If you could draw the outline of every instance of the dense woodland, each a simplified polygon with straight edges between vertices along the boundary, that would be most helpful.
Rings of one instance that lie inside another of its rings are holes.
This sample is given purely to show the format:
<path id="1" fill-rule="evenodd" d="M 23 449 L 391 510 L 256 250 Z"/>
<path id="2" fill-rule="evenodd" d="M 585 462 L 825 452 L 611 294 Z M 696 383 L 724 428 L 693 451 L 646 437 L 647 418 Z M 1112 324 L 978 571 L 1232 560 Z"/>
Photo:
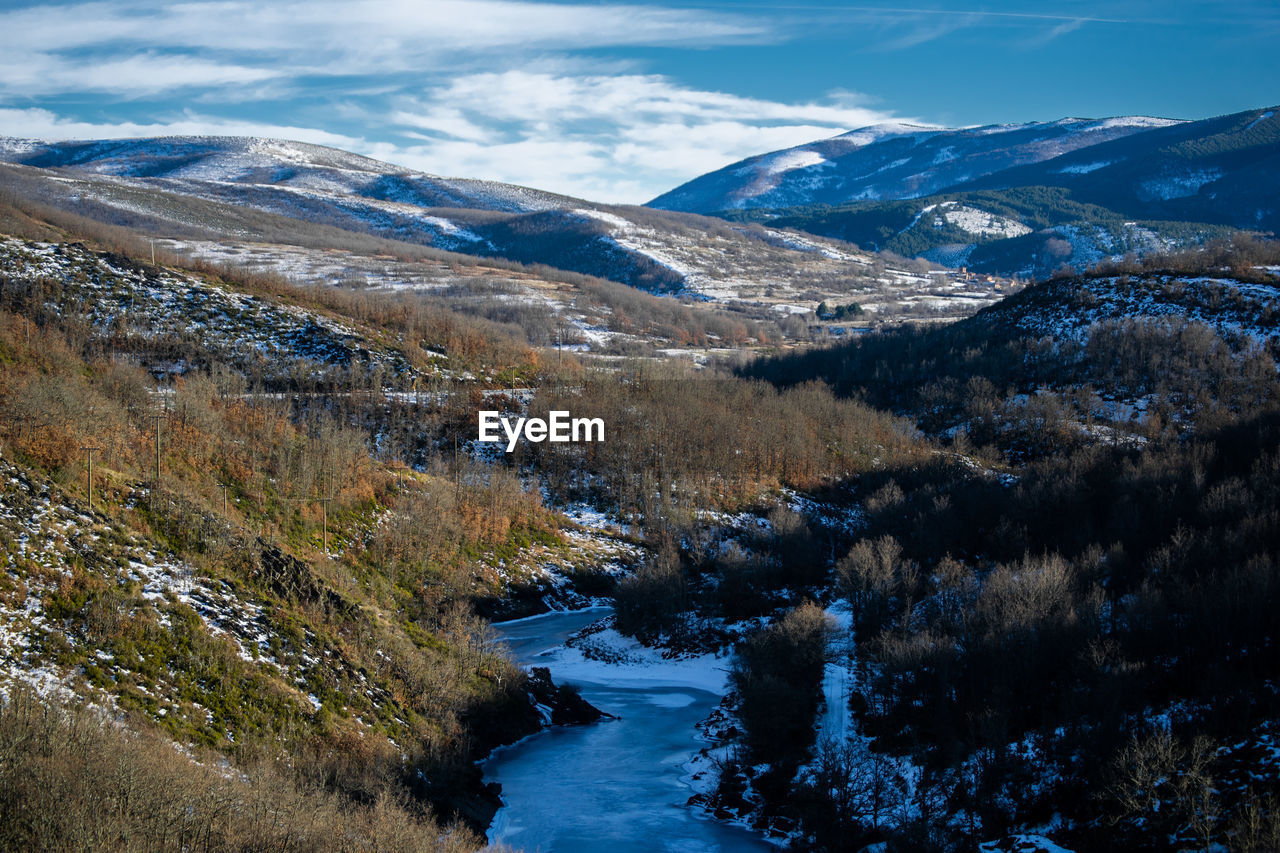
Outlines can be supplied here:
<path id="1" fill-rule="evenodd" d="M 1102 206 L 1077 200 L 1069 189 L 1053 186 L 1027 186 L 978 191 L 949 192 L 907 200 L 874 201 L 726 212 L 728 219 L 768 222 L 771 226 L 791 228 L 840 239 L 864 247 L 914 258 L 940 248 L 977 244 L 967 256 L 967 266 L 975 271 L 1007 273 L 1033 266 L 1047 271 L 1071 261 L 1072 245 L 1063 238 L 1075 231 L 1103 235 L 1115 254 L 1147 248 L 1136 233 L 1153 233 L 1175 244 L 1196 244 L 1229 234 L 1231 229 L 1219 225 L 1145 218 L 1140 221 Z M 963 205 L 1018 222 L 1033 230 L 1021 237 L 976 234 L 936 216 L 925 216 L 927 207 Z"/>
<path id="2" fill-rule="evenodd" d="M 776 808 L 810 827 L 817 847 L 855 849 L 881 838 L 902 849 L 962 849 L 1019 828 L 1058 824 L 1058 842 L 1077 849 L 1274 849 L 1280 838 L 1276 766 L 1264 760 L 1277 715 L 1275 612 L 1280 592 L 1276 545 L 1280 540 L 1280 413 L 1274 351 L 1222 334 L 1203 322 L 1100 319 L 1082 340 L 1021 335 L 997 309 L 949 328 L 876 334 L 844 347 L 759 363 L 750 372 L 782 383 L 822 376 L 841 391 L 911 417 L 945 444 L 927 464 L 891 465 L 853 481 L 868 525 L 834 566 L 834 583 L 852 610 L 860 688 L 854 702 L 870 751 L 841 744 L 817 744 L 818 769 L 807 784 L 775 795 Z M 1245 241 L 1126 270 L 1187 275 L 1234 267 L 1244 281 L 1258 280 L 1257 266 L 1276 262 L 1276 247 Z M 1107 421 L 1107 403 L 1146 397 L 1151 405 L 1140 422 Z M 1013 299 L 1027 304 L 1043 295 L 1033 288 Z M 796 733 L 796 745 L 809 748 L 812 733 Z"/>

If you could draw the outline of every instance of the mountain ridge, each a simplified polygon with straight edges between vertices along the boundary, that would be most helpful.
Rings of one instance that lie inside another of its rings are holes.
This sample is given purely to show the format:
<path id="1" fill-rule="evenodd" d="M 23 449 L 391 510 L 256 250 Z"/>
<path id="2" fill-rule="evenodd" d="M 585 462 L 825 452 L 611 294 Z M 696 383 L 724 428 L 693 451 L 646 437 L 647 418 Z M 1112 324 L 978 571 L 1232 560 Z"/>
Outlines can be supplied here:
<path id="1" fill-rule="evenodd" d="M 1065 118 L 1054 121 L 952 128 L 892 122 L 859 128 L 833 137 L 751 157 L 694 179 L 648 202 L 652 207 L 707 213 L 722 210 L 923 196 L 1016 165 L 1039 162 L 1079 148 L 1159 127 L 1177 124 L 1180 120 L 1138 116 L 1097 119 Z M 982 143 L 998 137 L 1003 144 L 998 148 Z M 794 163 L 788 169 L 773 168 L 779 161 Z M 750 183 L 733 179 L 751 177 Z"/>
<path id="2" fill-rule="evenodd" d="M 1027 137 L 1027 126 L 975 128 L 964 132 L 971 147 L 961 162 L 1003 167 L 976 175 L 950 161 L 936 168 L 925 162 L 946 152 L 945 135 L 929 133 L 874 142 L 855 151 L 864 166 L 878 162 L 884 175 L 923 166 L 923 172 L 897 181 L 891 198 L 880 191 L 886 185 L 879 174 L 855 175 L 846 170 L 852 160 L 818 163 L 814 145 L 759 156 L 753 163 L 792 162 L 798 167 L 761 177 L 730 169 L 708 174 L 654 201 L 659 205 L 700 208 L 725 203 L 718 216 L 799 230 L 950 266 L 1003 275 L 1046 276 L 1065 266 L 1081 271 L 1100 261 L 1182 248 L 1242 230 L 1265 232 L 1280 228 L 1280 126 L 1274 106 L 1188 122 L 1140 117 L 1094 120 L 1065 119 L 1049 124 L 1078 131 L 1064 144 L 1040 126 Z M 1130 131 L 1107 138 L 1083 136 L 1078 128 L 1091 126 L 1107 135 L 1120 126 Z M 1024 135 L 1020 147 L 999 135 L 1011 132 Z M 984 149 L 983 133 L 996 140 Z M 740 193 L 737 208 L 727 194 Z M 795 152 L 812 153 L 807 162 Z M 1035 156 L 1036 162 L 1011 162 Z"/>
<path id="3" fill-rule="evenodd" d="M 808 314 L 822 302 L 887 302 L 896 311 L 937 318 L 936 304 L 948 314 L 963 313 L 993 299 L 991 283 L 958 288 L 971 296 L 933 299 L 939 279 L 896 258 L 879 259 L 837 241 L 804 238 L 756 225 L 733 225 L 709 217 L 637 207 L 612 207 L 506 184 L 434 177 L 322 146 L 246 137 L 170 137 L 153 139 L 47 143 L 24 140 L 0 140 L 0 159 L 15 163 L 0 169 L 0 179 L 12 193 L 114 224 L 140 228 L 159 239 L 251 240 L 255 225 L 243 221 L 250 209 L 285 218 L 284 231 L 313 244 L 297 230 L 319 225 L 464 255 L 545 266 L 698 301 L 749 303 L 750 316 L 768 325 L 796 314 Z M 279 227 L 264 222 L 258 228 L 276 232 Z"/>
<path id="4" fill-rule="evenodd" d="M 102 175 L 170 181 L 178 185 L 195 180 L 211 180 L 236 184 L 262 184 L 310 189 L 329 188 L 376 200 L 397 201 L 397 196 L 410 196 L 416 204 L 437 207 L 462 207 L 525 213 L 563 205 L 569 197 L 513 184 L 477 179 L 443 177 L 328 146 L 275 138 L 199 135 L 53 141 L 0 137 L 0 159 L 42 168 L 70 168 Z"/>

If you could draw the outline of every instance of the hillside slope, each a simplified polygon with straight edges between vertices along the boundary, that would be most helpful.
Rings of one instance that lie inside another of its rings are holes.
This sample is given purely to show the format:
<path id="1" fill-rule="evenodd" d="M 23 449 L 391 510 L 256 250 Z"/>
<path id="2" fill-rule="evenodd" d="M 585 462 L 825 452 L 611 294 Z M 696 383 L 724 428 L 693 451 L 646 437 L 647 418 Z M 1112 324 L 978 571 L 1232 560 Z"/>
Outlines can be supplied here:
<path id="1" fill-rule="evenodd" d="M 896 330 L 855 340 L 843 346 L 780 356 L 746 368 L 753 375 L 787 384 L 823 379 L 838 389 L 915 418 L 926 431 L 946 441 L 964 432 L 963 447 L 977 446 L 1021 460 L 1026 453 L 1050 453 L 1096 438 L 1092 425 L 1144 437 L 1150 430 L 1195 431 L 1197 420 L 1210 427 L 1223 417 L 1241 415 L 1274 391 L 1273 373 L 1280 358 L 1280 263 L 1274 244 L 1238 238 L 1200 250 L 1041 281 L 949 327 Z"/>
<path id="2" fill-rule="evenodd" d="M 1048 186 L 1061 187 L 1077 201 L 1106 207 L 1129 218 L 1196 221 L 1269 231 L 1280 229 L 1280 121 L 1273 107 L 1167 127 L 1065 154 L 1050 161 L 1010 169 L 983 177 L 955 189 Z"/>
<path id="3" fill-rule="evenodd" d="M 565 205 L 566 197 L 499 182 L 439 177 L 332 148 L 293 141 L 250 137 L 163 137 L 155 138 L 53 142 L 10 138 L 0 139 L 0 159 L 43 168 L 63 168 L 99 175 L 148 180 L 176 190 L 190 190 L 211 183 L 277 188 L 282 205 L 289 192 L 301 197 L 342 195 L 419 207 L 451 207 L 526 213 Z"/>
<path id="4" fill-rule="evenodd" d="M 696 302 L 729 305 L 738 318 L 774 327 L 792 315 L 807 316 L 807 322 L 791 321 L 783 333 L 808 337 L 810 324 L 820 326 L 813 312 L 821 302 L 880 304 L 892 310 L 868 316 L 871 323 L 886 317 L 946 318 L 965 315 L 994 300 L 997 281 L 972 281 L 940 269 L 929 275 L 900 258 L 881 258 L 831 239 L 809 237 L 757 225 L 731 225 L 713 218 L 634 207 L 604 207 L 566 198 L 545 209 L 522 212 L 469 208 L 442 208 L 368 198 L 357 191 L 368 172 L 341 171 L 348 185 L 309 179 L 303 188 L 269 181 L 289 161 L 270 146 L 254 154 L 252 170 L 222 149 L 198 160 L 198 169 L 184 158 L 165 173 L 193 170 L 204 177 L 177 180 L 120 175 L 153 162 L 159 155 L 140 142 L 127 147 L 85 145 L 83 157 L 60 168 L 0 164 L 0 182 L 14 198 L 158 237 L 298 245 L 314 249 L 349 247 L 367 253 L 427 254 L 446 263 L 464 262 L 459 256 L 527 265 L 532 275 L 568 280 L 553 270 L 591 276 Z M 205 150 L 187 139 L 180 151 Z M 350 155 L 318 149 L 339 159 Z M 99 174 L 98 168 L 121 174 Z"/>
<path id="5" fill-rule="evenodd" d="M 481 477 L 458 463 L 445 475 L 441 433 L 458 416 L 445 393 L 411 394 L 421 383 L 440 390 L 493 373 L 493 360 L 529 355 L 484 327 L 389 299 L 380 303 L 272 281 L 161 267 L 76 243 L 0 238 L 0 605 L 0 740 L 15 732 L 10 703 L 34 689 L 55 706 L 88 703 L 120 718 L 120 725 L 247 772 L 245 796 L 258 796 L 258 778 L 309 790 L 293 808 L 357 811 L 385 800 L 376 820 L 415 826 L 413 837 L 444 835 L 425 810 L 481 830 L 499 803 L 472 763 L 495 745 L 534 731 L 543 723 L 536 704 L 560 706 L 553 687 L 530 680 L 493 647 L 472 608 L 537 606 L 542 596 L 578 601 L 572 578 L 636 556 L 634 547 L 585 533 L 570 541 L 538 498 L 501 472 Z M 220 819 L 189 799 L 193 822 Z M 417 471 L 388 459 L 392 454 L 422 461 Z M 43 845 L 58 829 L 30 829 Z M 74 770 L 92 781 L 97 767 Z M 457 847 L 476 844 L 460 831 Z M 0 772 L 0 790 L 15 782 Z"/>
<path id="6" fill-rule="evenodd" d="M 780 208 L 818 204 L 840 204 L 857 200 L 891 200 L 932 195 L 953 186 L 1017 166 L 1049 160 L 1066 153 L 1155 128 L 1178 124 L 1173 120 L 1144 117 L 1119 117 L 1099 120 L 1068 118 L 1057 121 L 958 129 L 898 124 L 873 125 L 825 140 L 753 157 L 697 178 L 648 202 L 651 207 L 704 213 L 751 208 Z"/>
<path id="7" fill-rule="evenodd" d="M 1280 122 L 1269 108 L 1190 122 L 1128 118 L 954 131 L 919 130 L 876 137 L 842 159 L 823 160 L 819 150 L 834 140 L 772 154 L 703 177 L 652 202 L 658 206 L 708 211 L 717 204 L 730 220 L 760 222 L 849 241 L 864 248 L 887 251 L 987 273 L 1045 277 L 1064 265 L 1080 271 L 1104 259 L 1163 252 L 1226 235 L 1236 228 L 1272 232 L 1280 223 L 1276 198 L 1280 190 Z"/>

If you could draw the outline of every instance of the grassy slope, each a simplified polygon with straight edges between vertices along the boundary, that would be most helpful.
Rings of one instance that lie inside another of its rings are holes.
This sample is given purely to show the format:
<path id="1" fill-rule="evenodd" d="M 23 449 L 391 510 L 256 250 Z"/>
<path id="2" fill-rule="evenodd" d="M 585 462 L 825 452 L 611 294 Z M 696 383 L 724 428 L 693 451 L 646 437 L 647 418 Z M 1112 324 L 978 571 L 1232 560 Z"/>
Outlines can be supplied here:
<path id="1" fill-rule="evenodd" d="M 245 762 L 285 757 L 299 771 L 327 781 L 320 787 L 360 801 L 398 790 L 480 823 L 486 819 L 471 760 L 488 746 L 537 726 L 518 672 L 491 650 L 465 604 L 474 596 L 500 593 L 506 582 L 492 568 L 534 546 L 550 554 L 568 552 L 549 514 L 512 479 L 473 480 L 464 470 L 458 488 L 436 468 L 406 475 L 367 455 L 357 412 L 307 404 L 259 392 L 302 376 L 312 390 L 346 399 L 380 363 L 387 378 L 440 374 L 439 360 L 418 346 L 408 355 L 394 316 L 359 321 L 310 291 L 245 284 L 162 269 L 72 246 L 8 241 L 5 245 L 0 320 L 0 437 L 6 486 L 0 509 L 5 665 L 12 678 L 124 711 L 133 725 Z M 474 331 L 421 342 L 477 369 L 521 355 L 522 350 Z M 166 401 L 155 398 L 147 368 L 174 362 L 207 371 L 179 377 Z M 152 489 L 154 411 L 167 406 L 161 445 L 162 491 Z M 82 446 L 96 445 L 93 510 L 88 507 Z M 321 495 L 327 496 L 328 556 L 321 551 Z M 29 220 L 23 227 L 53 238 L 59 229 Z M 257 375 L 242 355 L 266 352 Z"/>

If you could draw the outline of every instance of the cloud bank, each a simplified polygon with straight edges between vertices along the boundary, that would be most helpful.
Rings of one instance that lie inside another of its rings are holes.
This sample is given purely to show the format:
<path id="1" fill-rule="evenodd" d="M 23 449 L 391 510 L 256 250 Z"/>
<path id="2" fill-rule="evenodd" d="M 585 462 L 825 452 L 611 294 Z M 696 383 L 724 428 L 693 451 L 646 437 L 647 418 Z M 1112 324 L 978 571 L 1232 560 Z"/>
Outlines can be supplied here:
<path id="1" fill-rule="evenodd" d="M 503 180 L 602 201 L 639 203 L 705 171 L 765 150 L 797 144 L 892 117 L 848 93 L 834 93 L 814 102 L 786 103 L 691 87 L 618 58 L 619 48 L 699 50 L 785 38 L 763 19 L 724 11 L 632 5 L 566 4 L 517 0 L 374 0 L 261 3 L 221 0 L 172 4 L 147 0 L 32 5 L 0 12 L 0 134 L 55 139 L 183 134 L 265 135 L 333 145 L 437 174 Z"/>

